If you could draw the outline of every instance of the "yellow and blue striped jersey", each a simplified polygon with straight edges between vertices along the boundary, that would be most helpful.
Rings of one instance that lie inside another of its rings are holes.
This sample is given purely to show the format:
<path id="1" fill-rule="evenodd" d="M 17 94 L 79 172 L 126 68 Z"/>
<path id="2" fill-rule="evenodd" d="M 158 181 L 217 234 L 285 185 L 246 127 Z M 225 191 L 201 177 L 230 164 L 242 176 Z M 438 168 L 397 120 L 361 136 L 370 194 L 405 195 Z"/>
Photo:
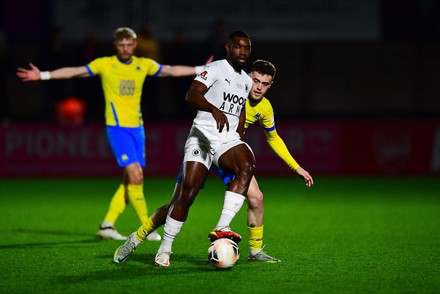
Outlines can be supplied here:
<path id="1" fill-rule="evenodd" d="M 105 113 L 106 125 L 110 126 L 133 127 L 143 126 L 143 122 L 140 104 L 143 86 L 146 76 L 155 76 L 160 73 L 162 66 L 153 60 L 148 58 L 140 58 L 133 56 L 132 61 L 128 64 L 122 62 L 115 56 L 97 58 L 85 66 L 91 76 L 99 75 L 100 76 L 105 98 Z"/>
<path id="2" fill-rule="evenodd" d="M 287 147 L 282 139 L 278 134 L 276 130 L 275 125 L 274 113 L 273 108 L 270 102 L 267 98 L 263 97 L 260 101 L 254 101 L 250 99 L 246 99 L 246 116 L 245 129 L 256 122 L 258 122 L 263 128 L 266 136 L 266 140 L 275 153 L 293 170 L 296 170 L 299 166 L 288 150 Z"/>

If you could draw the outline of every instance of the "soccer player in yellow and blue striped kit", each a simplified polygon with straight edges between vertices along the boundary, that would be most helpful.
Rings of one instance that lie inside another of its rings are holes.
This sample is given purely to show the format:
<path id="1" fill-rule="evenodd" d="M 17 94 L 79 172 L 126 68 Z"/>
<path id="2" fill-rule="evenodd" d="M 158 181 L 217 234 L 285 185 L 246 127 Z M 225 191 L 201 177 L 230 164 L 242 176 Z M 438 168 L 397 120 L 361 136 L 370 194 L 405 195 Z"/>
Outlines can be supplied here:
<path id="1" fill-rule="evenodd" d="M 264 96 L 272 85 L 276 73 L 276 69 L 274 65 L 268 61 L 262 60 L 256 60 L 252 66 L 251 77 L 253 81 L 253 85 L 246 103 L 246 114 L 245 129 L 254 124 L 259 123 L 265 134 L 267 142 L 275 153 L 295 172 L 302 177 L 308 187 L 313 186 L 313 179 L 311 175 L 297 163 L 290 153 L 283 140 L 276 131 L 274 113 L 273 107 L 268 99 Z M 246 196 L 246 200 L 248 204 L 247 215 L 247 222 L 249 234 L 249 250 L 248 261 L 268 262 L 272 263 L 281 261 L 268 255 L 263 251 L 263 229 L 264 225 L 263 214 L 264 210 L 263 201 L 263 194 L 259 187 L 257 180 L 254 175 L 251 182 Z M 232 211 L 225 201 L 221 215 L 217 224 L 213 231 L 208 234 L 211 241 L 223 237 L 222 233 L 222 228 L 228 228 L 239 209 Z M 227 185 L 228 175 L 219 173 Z M 241 241 L 241 236 L 237 235 L 237 241 Z"/>
<path id="2" fill-rule="evenodd" d="M 271 63 L 264 60 L 258 60 L 253 63 L 251 73 L 251 77 L 253 81 L 252 88 L 246 103 L 246 113 L 245 130 L 251 125 L 258 122 L 265 133 L 267 142 L 277 155 L 298 175 L 304 180 L 307 187 L 311 187 L 314 183 L 312 176 L 296 162 L 282 139 L 276 131 L 273 107 L 268 99 L 264 96 L 271 86 L 276 73 L 276 67 Z M 246 200 L 248 204 L 247 215 L 247 223 L 249 234 L 249 251 L 248 260 L 257 262 L 276 263 L 281 261 L 269 255 L 263 251 L 263 232 L 264 224 L 263 215 L 264 211 L 263 200 L 263 193 L 259 188 L 257 180 L 253 176 L 246 196 Z M 147 221 L 128 237 L 124 244 L 117 249 L 114 256 L 114 261 L 118 263 L 122 263 L 132 254 L 139 244 L 147 238 L 149 234 L 164 224 L 170 205 L 171 207 L 178 196 L 182 181 L 181 169 L 178 176 L 173 196 L 169 203 L 157 209 Z M 230 208 L 234 205 L 228 205 L 226 198 L 221 215 L 217 224 L 213 231 L 209 233 L 209 239 L 212 241 L 219 238 L 229 238 L 237 242 L 241 241 L 241 236 L 235 232 L 231 231 L 229 226 L 232 220 L 241 207 Z M 212 165 L 227 186 L 229 182 L 234 180 L 234 175 L 228 174 L 217 168 Z"/>
<path id="3" fill-rule="evenodd" d="M 105 98 L 105 112 L 106 130 L 109 143 L 119 166 L 123 171 L 123 178 L 110 203 L 108 211 L 97 233 L 100 238 L 109 239 L 123 240 L 127 238 L 117 232 L 114 225 L 119 216 L 125 209 L 128 202 L 132 205 L 141 223 L 145 223 L 148 218 L 148 212 L 143 190 L 143 168 L 145 164 L 145 136 L 140 102 L 142 93 L 143 84 L 147 76 L 160 77 L 174 77 L 194 75 L 202 71 L 203 66 L 165 65 L 160 64 L 152 59 L 133 56 L 137 45 L 137 34 L 129 27 L 120 27 L 114 31 L 114 46 L 116 50 L 116 55 L 98 58 L 92 61 L 88 65 L 75 67 L 65 67 L 49 71 L 41 71 L 30 62 L 30 69 L 18 68 L 17 75 L 25 81 L 33 81 L 55 79 L 67 79 L 79 77 L 87 77 L 100 76 Z M 160 235 L 153 231 L 148 239 L 157 241 L 161 239 Z"/>

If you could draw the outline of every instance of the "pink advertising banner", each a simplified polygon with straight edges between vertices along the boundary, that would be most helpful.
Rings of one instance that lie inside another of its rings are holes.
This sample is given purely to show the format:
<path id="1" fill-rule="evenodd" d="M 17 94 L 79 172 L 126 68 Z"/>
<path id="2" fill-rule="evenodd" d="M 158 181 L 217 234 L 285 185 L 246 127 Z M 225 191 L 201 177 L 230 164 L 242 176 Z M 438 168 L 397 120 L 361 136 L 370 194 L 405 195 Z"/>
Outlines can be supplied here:
<path id="1" fill-rule="evenodd" d="M 299 121 L 295 122 L 281 121 L 277 123 L 278 132 L 299 164 L 315 175 L 440 175 L 440 121 L 378 121 Z M 0 126 L 0 177 L 39 176 L 107 176 L 120 175 L 120 171 L 112 155 L 106 139 L 104 126 L 100 124 L 77 127 L 65 127 L 43 124 L 13 124 Z M 183 154 L 183 146 L 191 123 L 173 123 L 149 124 L 145 126 L 147 139 L 147 165 L 145 169 L 145 176 L 175 176 L 180 166 Z M 291 175 L 290 169 L 271 149 L 267 143 L 264 134 L 259 126 L 253 126 L 247 130 L 246 140 L 252 148 L 257 158 L 257 175 Z"/>

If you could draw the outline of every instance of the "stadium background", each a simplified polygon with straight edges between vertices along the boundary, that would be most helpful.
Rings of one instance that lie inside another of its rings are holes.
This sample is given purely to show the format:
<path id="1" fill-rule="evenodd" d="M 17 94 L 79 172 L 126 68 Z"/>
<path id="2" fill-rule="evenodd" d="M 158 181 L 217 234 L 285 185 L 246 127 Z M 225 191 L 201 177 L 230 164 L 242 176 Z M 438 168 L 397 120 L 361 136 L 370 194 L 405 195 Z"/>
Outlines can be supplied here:
<path id="1" fill-rule="evenodd" d="M 440 56 L 440 1 L 319 0 L 309 1 L 172 1 L 110 1 L 29 0 L 25 1 L 1 1 L 0 6 L 0 85 L 1 101 L 0 176 L 118 175 L 119 171 L 111 158 L 103 131 L 103 100 L 99 79 L 23 83 L 15 75 L 16 68 L 32 62 L 43 69 L 80 65 L 90 61 L 88 52 L 101 55 L 114 54 L 111 44 L 112 32 L 117 26 L 129 26 L 139 31 L 144 24 L 154 24 L 154 37 L 161 45 L 161 63 L 197 65 L 203 63 L 216 49 L 213 27 L 220 22 L 227 31 L 242 29 L 249 33 L 253 42 L 253 57 L 271 60 L 278 69 L 275 83 L 268 96 L 274 105 L 279 132 L 299 162 L 314 175 L 438 175 L 440 171 Z M 147 175 L 175 175 L 181 160 L 182 145 L 194 112 L 183 103 L 183 96 L 192 78 L 146 80 L 143 105 L 147 136 Z M 252 128 L 247 136 L 257 156 L 259 175 L 287 175 L 291 172 L 271 151 L 257 128 Z M 77 121 L 57 116 L 56 104 L 73 96 L 86 102 L 85 119 Z M 86 36 L 96 36 L 95 43 L 86 43 Z"/>

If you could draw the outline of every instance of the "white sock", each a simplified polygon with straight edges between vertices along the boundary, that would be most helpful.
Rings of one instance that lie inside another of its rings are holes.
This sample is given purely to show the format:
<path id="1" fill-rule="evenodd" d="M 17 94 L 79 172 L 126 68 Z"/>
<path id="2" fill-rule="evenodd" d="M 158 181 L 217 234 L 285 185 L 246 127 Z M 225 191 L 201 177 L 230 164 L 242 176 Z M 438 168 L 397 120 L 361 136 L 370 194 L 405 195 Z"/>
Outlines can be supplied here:
<path id="1" fill-rule="evenodd" d="M 137 246 L 138 246 L 143 242 L 139 240 L 138 240 L 136 236 L 136 234 L 132 234 L 130 237 L 131 241 Z"/>
<path id="2" fill-rule="evenodd" d="M 162 241 L 159 249 L 158 252 L 163 251 L 167 252 L 171 252 L 172 245 L 174 240 L 180 231 L 184 223 L 185 222 L 178 221 L 174 219 L 169 215 L 168 215 L 166 219 L 166 222 L 164 228 L 164 232 Z"/>
<path id="3" fill-rule="evenodd" d="M 219 228 L 229 226 L 232 220 L 239 211 L 241 208 L 245 200 L 245 197 L 237 193 L 229 191 L 226 191 L 225 194 L 224 199 L 224 203 L 221 215 L 219 220 L 215 228 Z"/>
<path id="4" fill-rule="evenodd" d="M 263 250 L 261 249 L 257 250 L 250 250 L 250 255 L 254 256 L 255 255 L 261 251 Z"/>

